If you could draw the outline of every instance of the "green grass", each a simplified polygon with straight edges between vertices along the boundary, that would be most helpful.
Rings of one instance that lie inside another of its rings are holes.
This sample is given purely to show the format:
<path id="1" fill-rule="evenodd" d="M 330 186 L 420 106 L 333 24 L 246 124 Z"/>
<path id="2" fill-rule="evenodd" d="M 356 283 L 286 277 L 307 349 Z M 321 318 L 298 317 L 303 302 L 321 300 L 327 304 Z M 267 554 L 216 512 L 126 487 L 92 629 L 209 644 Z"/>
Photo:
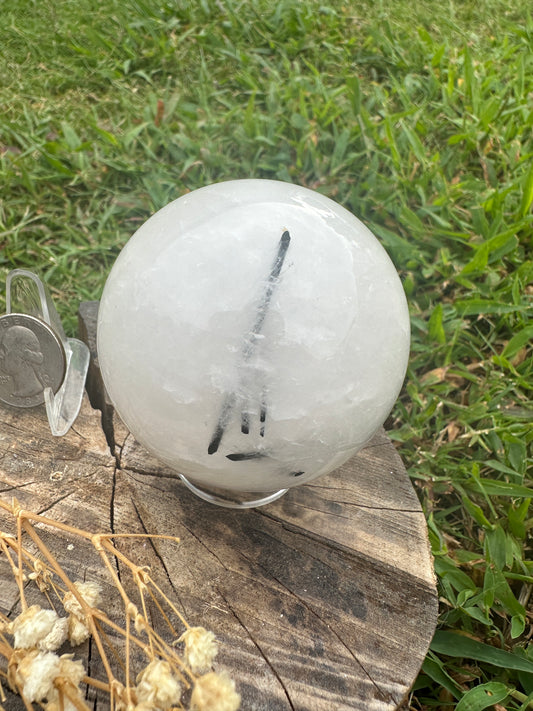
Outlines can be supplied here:
<path id="1" fill-rule="evenodd" d="M 441 599 L 440 628 L 409 703 L 413 709 L 448 708 L 475 711 L 491 703 L 507 709 L 533 708 L 533 689 L 531 511 L 533 230 L 533 20 L 523 0 L 424 2 L 256 1 L 84 0 L 3 1 L 0 35 L 0 268 L 2 279 L 12 267 L 29 267 L 46 279 L 70 332 L 74 332 L 78 301 L 98 298 L 111 265 L 129 236 L 152 212 L 188 190 L 231 177 L 263 177 L 291 181 L 317 189 L 348 207 L 375 231 L 394 260 L 409 298 L 412 322 L 412 354 L 406 386 L 392 416 L 392 435 L 410 472 L 427 516 Z"/>

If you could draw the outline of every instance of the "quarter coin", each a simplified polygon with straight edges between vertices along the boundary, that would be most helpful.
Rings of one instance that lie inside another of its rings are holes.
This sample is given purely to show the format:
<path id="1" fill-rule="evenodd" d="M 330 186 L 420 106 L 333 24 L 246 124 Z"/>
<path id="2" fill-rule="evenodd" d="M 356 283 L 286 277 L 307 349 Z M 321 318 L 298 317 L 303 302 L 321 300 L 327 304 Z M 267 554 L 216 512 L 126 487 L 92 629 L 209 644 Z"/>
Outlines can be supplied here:
<path id="1" fill-rule="evenodd" d="M 63 346 L 58 336 L 44 321 L 26 314 L 11 313 L 0 316 L 0 401 L 11 406 L 28 408 L 42 404 L 44 400 L 44 389 L 49 386 L 55 394 L 60 388 L 64 378 L 66 369 L 66 358 Z"/>

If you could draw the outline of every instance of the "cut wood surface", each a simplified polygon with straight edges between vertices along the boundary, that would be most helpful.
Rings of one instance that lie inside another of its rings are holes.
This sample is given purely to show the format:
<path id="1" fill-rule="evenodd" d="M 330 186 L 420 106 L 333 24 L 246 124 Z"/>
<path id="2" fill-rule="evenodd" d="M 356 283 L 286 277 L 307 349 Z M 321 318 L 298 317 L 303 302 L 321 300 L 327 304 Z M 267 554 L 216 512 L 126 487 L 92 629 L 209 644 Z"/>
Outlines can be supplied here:
<path id="1" fill-rule="evenodd" d="M 423 661 L 436 625 L 437 597 L 424 515 L 403 464 L 383 431 L 343 467 L 309 484 L 291 489 L 282 499 L 259 509 L 237 511 L 216 507 L 195 497 L 168 468 L 161 465 L 138 444 L 116 416 L 102 389 L 94 349 L 96 303 L 81 305 L 81 333 L 93 351 L 89 388 L 95 410 L 86 398 L 72 430 L 63 438 L 51 437 L 44 410 L 1 410 L 0 496 L 6 501 L 15 495 L 24 508 L 93 532 L 169 534 L 179 537 L 179 543 L 169 540 L 123 539 L 120 549 L 138 564 L 150 566 L 154 578 L 179 607 L 190 624 L 211 628 L 221 643 L 215 668 L 226 669 L 236 682 L 244 711 L 295 711 L 394 710 L 404 702 Z M 110 615 L 120 603 L 90 546 L 75 543 L 65 534 L 42 532 L 54 554 L 74 579 L 101 579 Z M 0 556 L 0 610 L 12 618 L 19 612 L 19 593 L 5 558 Z M 97 677 L 99 664 L 89 642 L 75 650 Z M 91 689 L 89 696 L 94 711 L 109 709 L 108 697 Z M 14 696 L 7 695 L 6 711 L 24 708 Z M 151 624 L 163 628 L 154 607 Z M 4 513 L 0 512 L 3 531 L 9 526 Z"/>

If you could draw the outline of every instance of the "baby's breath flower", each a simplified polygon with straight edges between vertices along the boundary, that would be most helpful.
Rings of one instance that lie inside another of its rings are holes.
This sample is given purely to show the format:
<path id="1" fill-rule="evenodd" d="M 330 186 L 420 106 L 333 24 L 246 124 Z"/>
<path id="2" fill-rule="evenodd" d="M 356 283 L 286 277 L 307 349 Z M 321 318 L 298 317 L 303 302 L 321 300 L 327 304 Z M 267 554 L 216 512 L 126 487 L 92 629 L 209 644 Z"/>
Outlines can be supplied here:
<path id="1" fill-rule="evenodd" d="M 89 606 L 97 608 L 101 601 L 101 588 L 98 583 L 90 581 L 85 582 L 79 581 L 75 581 L 74 585 L 78 593 Z M 72 592 L 67 592 L 64 597 L 63 604 L 66 611 L 81 618 L 85 616 L 80 604 Z"/>
<path id="2" fill-rule="evenodd" d="M 53 687 L 53 682 L 55 678 L 59 673 L 60 667 L 60 660 L 58 656 L 52 652 L 44 652 L 33 649 L 23 656 L 18 663 L 14 676 L 14 680 L 17 689 L 19 689 L 28 702 L 41 701 L 47 697 Z"/>
<path id="3" fill-rule="evenodd" d="M 80 660 L 74 661 L 72 654 L 65 654 L 60 657 L 59 676 L 63 684 L 55 684 L 48 694 L 48 702 L 45 707 L 45 711 L 77 711 L 77 706 L 60 690 L 66 685 L 68 685 L 72 693 L 77 695 L 81 702 L 81 696 L 79 686 L 85 675 L 85 670 L 83 664 Z"/>
<path id="4" fill-rule="evenodd" d="M 72 685 L 77 686 L 79 685 L 85 676 L 85 669 L 81 660 L 73 660 L 74 654 L 65 654 L 60 657 L 60 674 L 69 681 Z"/>
<path id="5" fill-rule="evenodd" d="M 185 642 L 184 658 L 193 673 L 202 673 L 209 670 L 218 651 L 217 643 L 214 634 L 202 627 L 191 627 L 184 632 L 178 640 L 178 642 Z"/>
<path id="6" fill-rule="evenodd" d="M 48 635 L 37 644 L 38 648 L 44 651 L 55 651 L 59 649 L 66 640 L 68 636 L 68 618 L 61 618 L 57 617 L 53 627 Z"/>
<path id="7" fill-rule="evenodd" d="M 225 673 L 218 674 L 214 672 L 210 672 L 197 679 L 191 697 L 191 711 L 237 711 L 240 705 L 240 695 L 236 692 L 234 681 Z"/>
<path id="8" fill-rule="evenodd" d="M 28 577 L 30 580 L 34 580 L 38 587 L 41 592 L 45 592 L 50 589 L 51 585 L 51 573 L 46 568 L 41 561 L 37 559 L 33 564 L 34 568 L 34 572 L 29 574 Z"/>
<path id="9" fill-rule="evenodd" d="M 38 605 L 32 605 L 17 616 L 9 626 L 8 631 L 14 635 L 14 649 L 24 649 L 36 647 L 44 651 L 55 651 L 64 643 L 67 637 L 67 618 L 59 618 L 56 612 L 51 609 L 43 609 Z"/>
<path id="10" fill-rule="evenodd" d="M 86 640 L 90 635 L 89 625 L 88 620 L 80 604 L 73 593 L 69 591 L 65 595 L 63 599 L 63 605 L 65 609 L 69 613 L 68 624 L 68 636 L 71 644 L 75 646 L 80 644 Z M 97 583 L 89 581 L 87 582 L 76 581 L 74 584 L 79 594 L 90 607 L 96 608 L 100 604 L 101 598 L 101 588 Z"/>
<path id="11" fill-rule="evenodd" d="M 134 623 L 134 627 L 137 633 L 140 634 L 146 630 L 147 624 L 145 618 L 140 614 L 138 609 L 136 605 L 130 601 L 126 607 L 126 613 Z"/>
<path id="12" fill-rule="evenodd" d="M 172 706 L 178 704 L 181 696 L 181 688 L 179 683 L 173 675 L 171 668 L 168 662 L 161 660 L 154 660 L 137 676 L 137 685 L 136 689 L 137 699 L 140 707 L 146 706 L 147 708 L 162 709 L 168 709 Z"/>
<path id="13" fill-rule="evenodd" d="M 87 624 L 74 615 L 70 615 L 68 619 L 68 638 L 72 646 L 78 646 L 88 639 L 90 635 L 90 631 Z"/>
<path id="14" fill-rule="evenodd" d="M 77 707 L 60 689 L 67 685 L 73 695 L 75 694 L 82 701 L 79 685 L 85 675 L 85 670 L 81 661 L 73 661 L 71 653 L 60 657 L 52 652 L 48 652 L 32 649 L 30 650 L 16 650 L 11 656 L 8 673 L 9 682 L 13 689 L 19 691 L 28 703 L 48 701 L 45 707 L 46 711 L 77 711 Z"/>
<path id="15" fill-rule="evenodd" d="M 126 614 L 131 618 L 129 619 L 135 620 L 139 613 L 137 606 L 132 602 L 130 601 L 126 606 L 126 611 L 125 609 Z"/>
<path id="16" fill-rule="evenodd" d="M 136 631 L 139 635 L 147 630 L 149 626 L 146 621 L 143 615 L 137 614 L 134 620 L 134 627 Z"/>

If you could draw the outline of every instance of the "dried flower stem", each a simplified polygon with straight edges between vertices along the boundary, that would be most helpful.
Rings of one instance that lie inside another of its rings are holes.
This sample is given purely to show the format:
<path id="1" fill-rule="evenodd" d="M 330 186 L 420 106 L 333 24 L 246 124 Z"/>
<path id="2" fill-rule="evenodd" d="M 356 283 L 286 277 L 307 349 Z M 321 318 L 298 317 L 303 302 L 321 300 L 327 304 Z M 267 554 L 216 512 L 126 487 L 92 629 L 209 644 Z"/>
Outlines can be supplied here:
<path id="1" fill-rule="evenodd" d="M 178 618 L 185 627 L 189 626 L 179 611 L 164 594 L 153 580 L 147 571 L 142 566 L 134 566 L 110 541 L 111 538 L 128 538 L 132 537 L 141 538 L 157 538 L 178 541 L 177 537 L 165 536 L 161 535 L 155 536 L 151 536 L 148 534 L 141 534 L 137 535 L 133 534 L 98 534 L 92 538 L 95 540 L 95 547 L 99 552 L 113 577 L 117 588 L 120 590 L 124 600 L 129 599 L 124 591 L 116 573 L 109 560 L 105 554 L 103 549 L 129 566 L 140 593 L 143 586 L 145 589 L 149 583 L 163 599 L 165 599 L 172 611 Z"/>
<path id="2" fill-rule="evenodd" d="M 25 601 L 24 594 L 24 583 L 23 576 L 18 574 L 18 571 L 23 569 L 19 561 L 18 569 L 15 564 L 6 543 L 5 537 L 0 538 L 0 546 L 6 557 L 11 568 L 14 577 L 18 584 L 21 601 Z"/>
<path id="3" fill-rule="evenodd" d="M 20 594 L 21 613 L 13 622 L 0 612 L 0 656 L 7 660 L 7 672 L 0 669 L 0 674 L 20 695 L 27 711 L 32 711 L 34 701 L 46 709 L 74 708 L 78 711 L 89 711 L 79 685 L 87 684 L 96 690 L 109 694 L 112 710 L 142 708 L 185 709 L 179 698 L 183 689 L 195 688 L 191 704 L 202 711 L 213 711 L 211 697 L 230 711 L 237 710 L 239 698 L 230 679 L 211 673 L 199 678 L 198 673 L 210 668 L 216 652 L 215 636 L 200 627 L 192 628 L 177 608 L 152 578 L 149 568 L 134 564 L 116 545 L 117 539 L 159 539 L 178 541 L 177 537 L 161 535 L 92 533 L 23 509 L 15 499 L 9 504 L 0 499 L 0 508 L 12 516 L 16 525 L 16 536 L 0 530 L 0 554 L 4 554 Z M 99 586 L 92 582 L 73 582 L 39 534 L 35 523 L 85 540 L 97 553 L 123 604 L 123 624 L 114 621 L 100 608 Z M 97 679 L 84 674 L 82 662 L 73 660 L 71 655 L 56 656 L 55 652 L 67 631 L 67 620 L 71 643 L 77 645 L 91 634 L 107 679 Z M 34 581 L 50 607 L 43 610 L 39 605 L 28 606 L 25 594 L 25 582 Z M 154 607 L 175 642 L 167 641 L 149 623 L 148 602 Z M 117 571 L 117 562 L 129 572 L 138 601 L 133 601 Z M 140 650 L 148 664 L 138 675 L 131 665 L 139 666 L 139 656 L 133 650 Z M 33 553 L 22 544 L 26 535 L 37 549 Z M 41 681 L 36 671 L 39 664 L 49 675 Z M 185 630 L 180 637 L 173 622 L 174 617 Z M 184 642 L 183 657 L 173 645 Z M 0 703 L 6 699 L 0 682 Z M 70 617 L 61 617 L 61 605 Z M 58 621 L 51 634 L 47 626 Z M 115 674 L 118 667 L 124 683 Z M 111 639 L 115 634 L 121 642 Z M 14 636 L 13 644 L 7 638 Z"/>
<path id="4" fill-rule="evenodd" d="M 22 551 L 22 519 L 19 514 L 20 510 L 18 503 L 14 499 L 13 503 L 14 515 L 16 515 L 17 527 L 17 541 L 18 561 L 18 565 L 21 575 L 16 577 L 19 587 L 22 612 L 27 608 L 27 603 L 25 598 L 22 572 L 23 568 Z"/>
<path id="5" fill-rule="evenodd" d="M 27 533 L 48 561 L 55 572 L 58 576 L 69 588 L 81 606 L 83 611 L 87 616 L 89 624 L 89 628 L 97 645 L 100 656 L 109 680 L 113 679 L 113 674 L 105 651 L 91 614 L 91 609 L 73 585 L 68 577 L 47 547 L 34 530 L 32 526 L 25 520 L 22 525 Z M 19 512 L 17 523 L 21 521 Z"/>
<path id="6" fill-rule="evenodd" d="M 77 690 L 68 680 L 60 678 L 54 684 L 61 693 L 68 698 L 71 703 L 75 706 L 78 711 L 90 711 L 89 707 L 83 702 L 78 695 Z"/>

